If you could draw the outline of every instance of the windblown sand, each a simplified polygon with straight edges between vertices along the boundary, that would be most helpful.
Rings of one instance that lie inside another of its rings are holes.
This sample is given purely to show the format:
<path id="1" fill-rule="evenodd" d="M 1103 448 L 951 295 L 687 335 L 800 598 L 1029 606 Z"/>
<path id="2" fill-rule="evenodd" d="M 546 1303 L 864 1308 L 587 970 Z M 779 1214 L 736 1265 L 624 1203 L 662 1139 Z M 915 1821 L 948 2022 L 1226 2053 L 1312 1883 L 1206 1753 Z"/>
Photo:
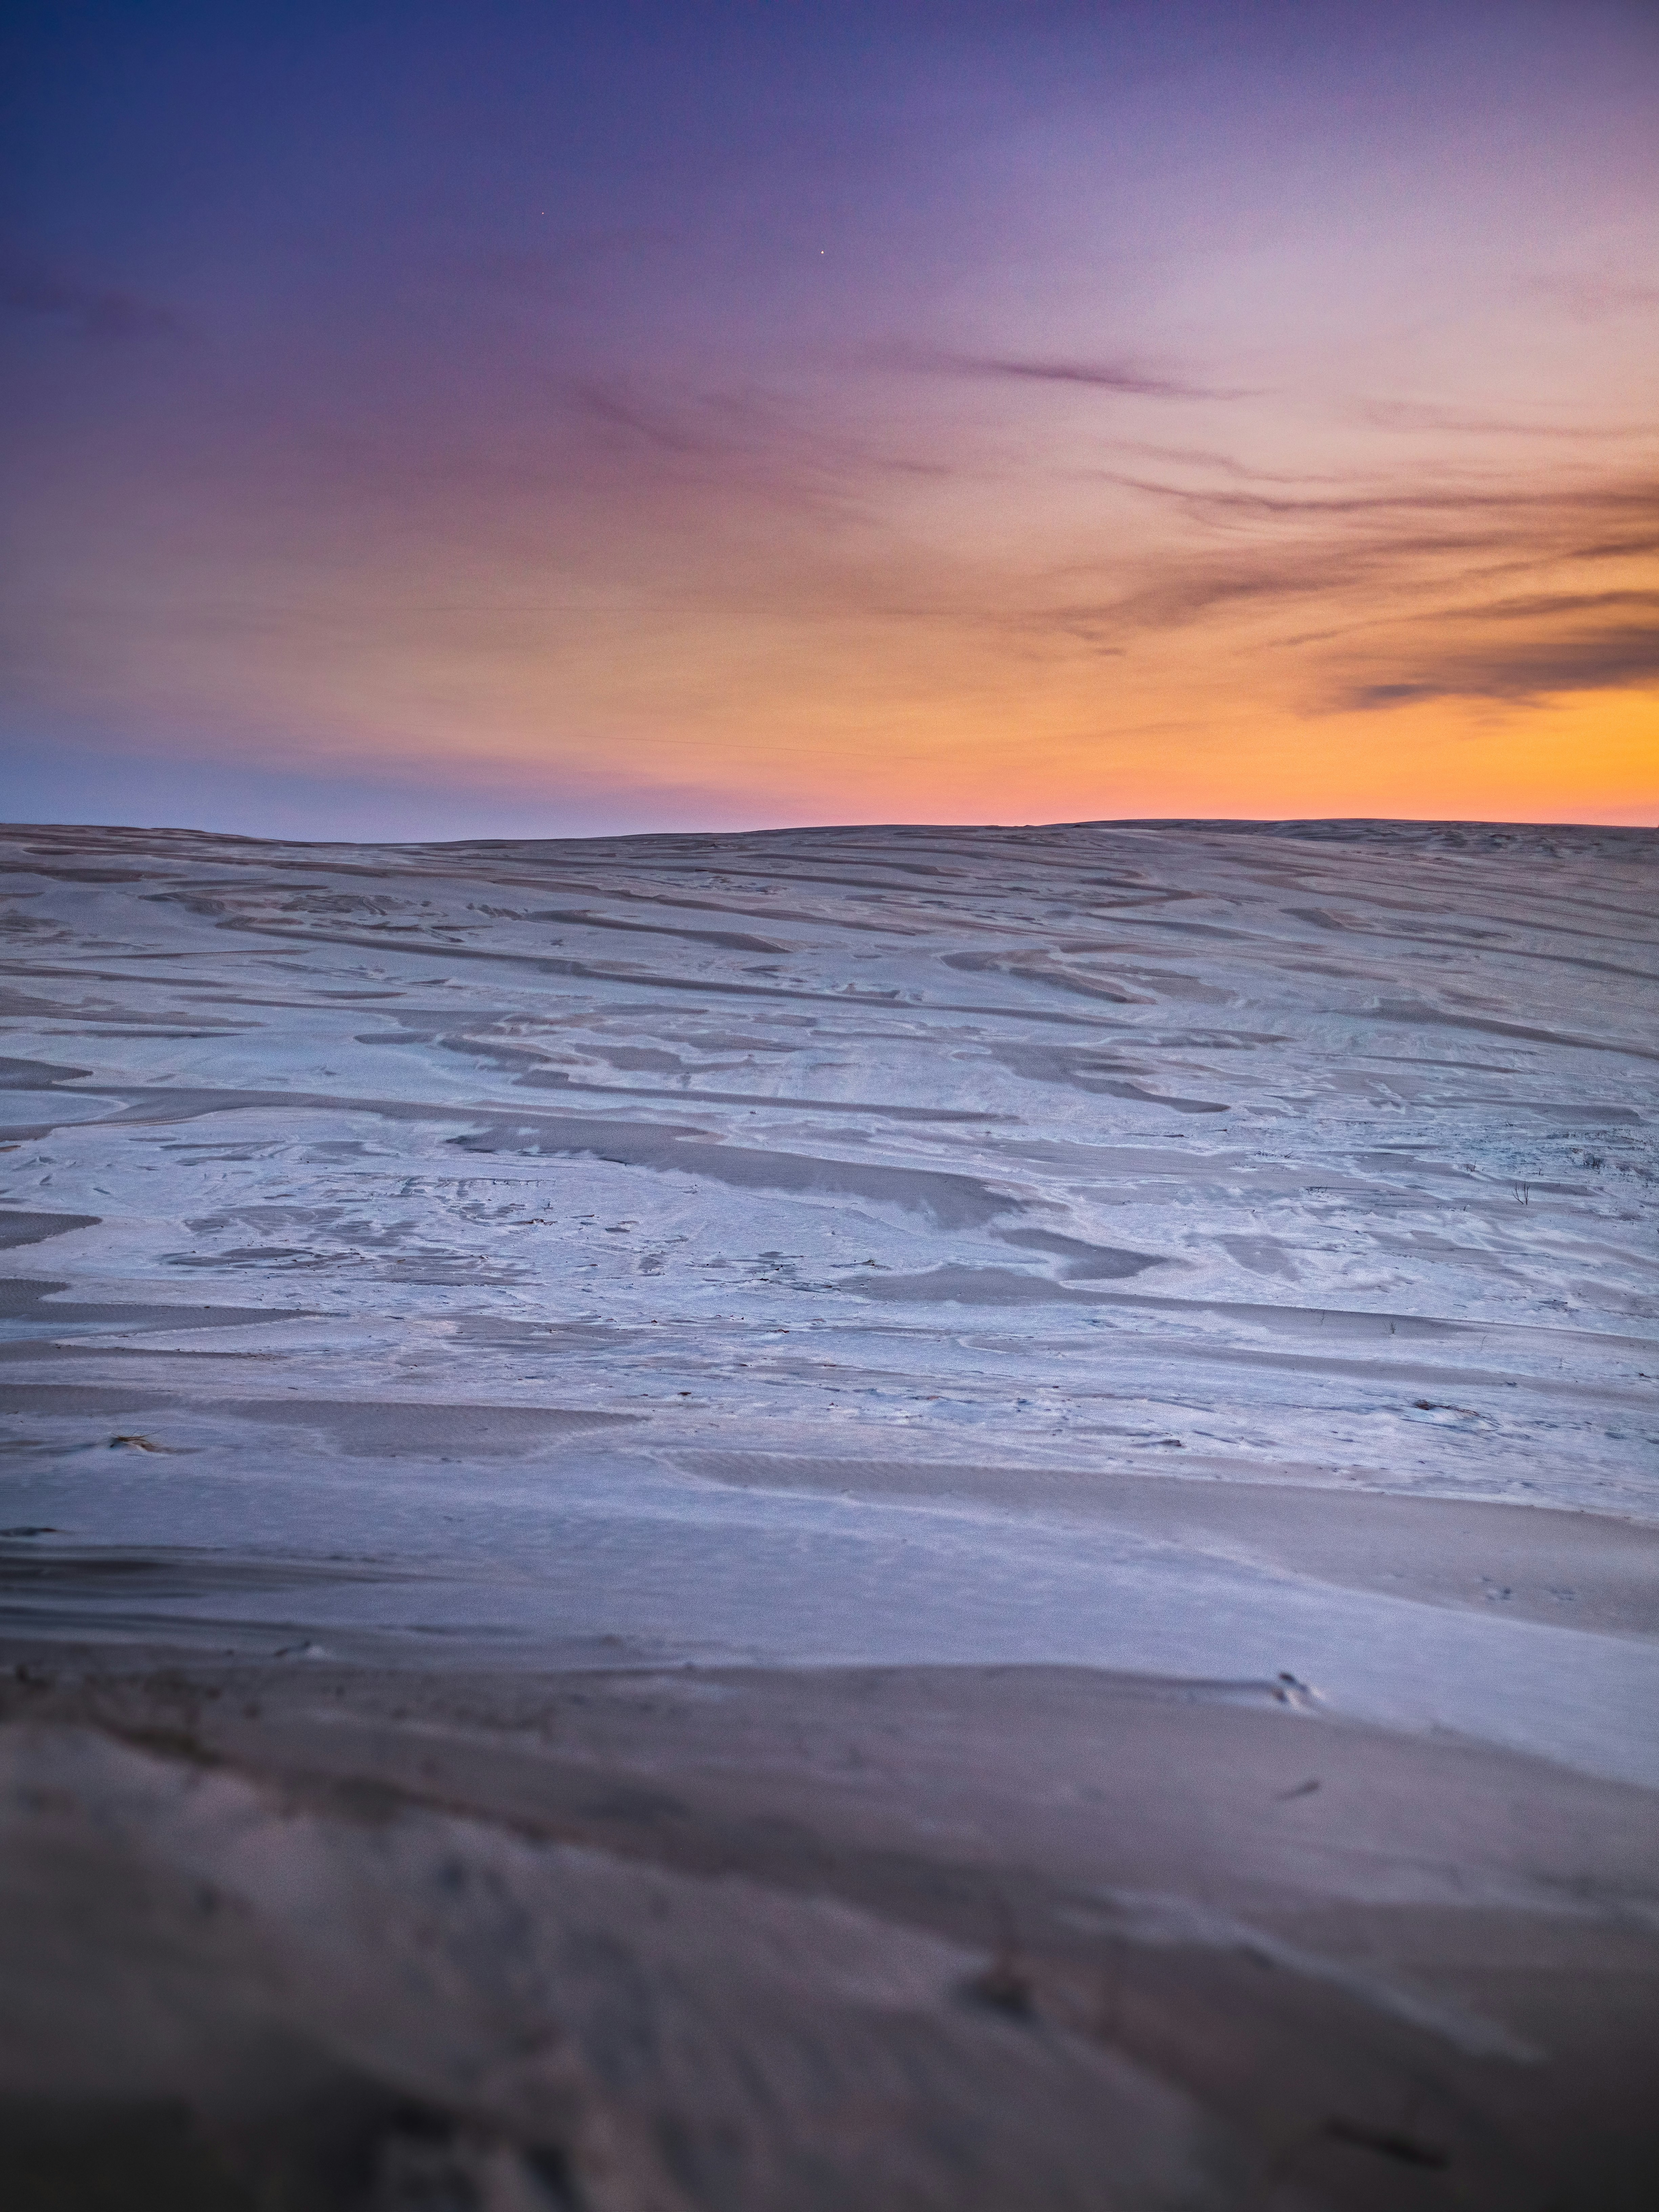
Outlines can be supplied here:
<path id="1" fill-rule="evenodd" d="M 1383 823 L 889 830 L 421 848 L 299 847 L 158 831 L 19 829 L 5 834 L 1 1555 L 7 1672 L 0 1698 L 0 2148 L 21 2205 L 525 2212 L 1000 2212 L 1000 2208 L 1647 2208 L 1659 2198 L 1659 833 Z"/>

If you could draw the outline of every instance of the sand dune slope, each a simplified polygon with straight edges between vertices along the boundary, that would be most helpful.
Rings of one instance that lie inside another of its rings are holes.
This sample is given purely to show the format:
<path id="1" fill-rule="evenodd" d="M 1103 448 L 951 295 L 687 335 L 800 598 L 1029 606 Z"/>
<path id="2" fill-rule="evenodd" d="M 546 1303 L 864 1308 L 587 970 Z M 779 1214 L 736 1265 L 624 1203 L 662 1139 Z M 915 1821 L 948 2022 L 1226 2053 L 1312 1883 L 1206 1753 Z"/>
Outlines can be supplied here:
<path id="1" fill-rule="evenodd" d="M 18 829 L 4 834 L 0 1573 L 7 1625 L 0 2129 L 40 2202 L 87 2202 L 143 2160 L 180 2203 L 532 2206 L 1643 2205 L 1659 2182 L 1644 2074 L 1659 2014 L 1659 832 L 1418 824 L 1190 823 L 1003 830 L 872 829 L 580 842 L 316 848 L 161 831 Z"/>

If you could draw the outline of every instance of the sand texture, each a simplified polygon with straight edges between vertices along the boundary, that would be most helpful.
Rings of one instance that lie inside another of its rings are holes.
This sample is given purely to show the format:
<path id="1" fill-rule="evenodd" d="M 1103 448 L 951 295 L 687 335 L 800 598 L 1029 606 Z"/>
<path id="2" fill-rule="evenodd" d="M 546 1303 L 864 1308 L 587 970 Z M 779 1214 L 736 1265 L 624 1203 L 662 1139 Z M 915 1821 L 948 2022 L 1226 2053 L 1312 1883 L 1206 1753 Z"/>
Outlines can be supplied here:
<path id="1" fill-rule="evenodd" d="M 1659 2193 L 1659 832 L 1382 823 L 1158 823 L 1013 830 L 856 830 L 556 843 L 321 848 L 159 831 L 18 829 L 4 834 L 0 1341 L 0 2139 L 24 2205 L 454 2212 L 978 2212 L 978 2208 L 1471 2208 L 1638 2212 Z"/>

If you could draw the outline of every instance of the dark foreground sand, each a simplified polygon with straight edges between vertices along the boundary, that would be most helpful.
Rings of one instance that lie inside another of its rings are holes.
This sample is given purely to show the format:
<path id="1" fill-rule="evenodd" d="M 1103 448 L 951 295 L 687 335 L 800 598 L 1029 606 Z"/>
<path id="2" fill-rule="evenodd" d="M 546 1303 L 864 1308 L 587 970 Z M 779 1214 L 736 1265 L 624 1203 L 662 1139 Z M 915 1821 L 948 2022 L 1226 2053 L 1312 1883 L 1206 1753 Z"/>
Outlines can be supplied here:
<path id="1" fill-rule="evenodd" d="M 1659 1831 L 1651 1794 L 1450 1736 L 1407 1736 L 1333 1718 L 1291 1682 L 1158 1680 L 1050 1668 L 426 1674 L 294 1656 L 272 1663 L 53 1641 L 19 1657 L 1 1699 L 3 2136 L 10 2206 L 616 2208 L 1341 2207 L 1642 2208 L 1659 2177 Z"/>

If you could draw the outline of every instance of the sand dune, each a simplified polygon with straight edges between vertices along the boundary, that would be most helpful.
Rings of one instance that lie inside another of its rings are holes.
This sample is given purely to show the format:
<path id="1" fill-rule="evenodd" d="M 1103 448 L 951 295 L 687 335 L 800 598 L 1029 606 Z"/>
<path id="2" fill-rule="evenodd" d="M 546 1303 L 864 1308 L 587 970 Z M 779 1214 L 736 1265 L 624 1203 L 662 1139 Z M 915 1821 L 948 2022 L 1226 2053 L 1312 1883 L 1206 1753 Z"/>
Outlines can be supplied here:
<path id="1" fill-rule="evenodd" d="M 875 829 L 556 843 L 315 848 L 165 831 L 17 829 L 6 834 L 1 1376 L 9 1985 L 22 1994 L 0 2044 L 0 2131 L 42 2180 L 143 2160 L 182 2201 L 519 2206 L 1646 2205 L 1659 2170 L 1643 2073 L 1659 2021 L 1659 833 L 1498 825 L 1172 823 L 1009 830 Z"/>

